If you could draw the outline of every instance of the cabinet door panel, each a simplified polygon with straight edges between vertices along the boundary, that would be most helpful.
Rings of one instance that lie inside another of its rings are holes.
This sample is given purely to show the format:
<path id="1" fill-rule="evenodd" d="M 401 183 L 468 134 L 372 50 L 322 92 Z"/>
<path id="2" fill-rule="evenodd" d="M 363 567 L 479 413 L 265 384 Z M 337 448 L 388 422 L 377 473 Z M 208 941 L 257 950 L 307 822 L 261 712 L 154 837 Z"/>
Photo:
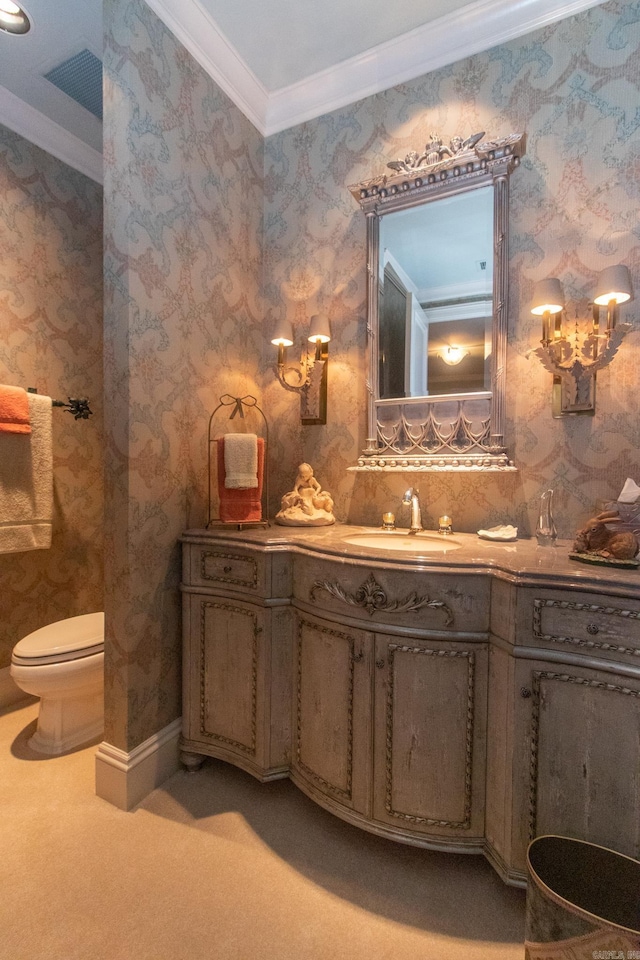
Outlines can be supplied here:
<path id="1" fill-rule="evenodd" d="M 297 624 L 296 653 L 296 706 L 294 768 L 319 791 L 348 806 L 360 810 L 365 810 L 370 745 L 368 733 L 370 729 L 370 639 L 364 631 L 335 629 L 332 625 L 313 618 L 299 616 Z"/>
<path id="2" fill-rule="evenodd" d="M 436 834 L 480 835 L 482 831 L 482 806 L 486 711 L 484 688 L 486 673 L 486 646 L 446 642 L 398 642 L 388 637 L 379 637 L 376 651 L 375 730 L 375 784 L 374 817 L 401 828 Z"/>
<path id="3" fill-rule="evenodd" d="M 569 666 L 560 670 L 549 669 L 549 664 L 540 663 L 527 668 L 530 686 L 529 827 L 530 837 L 547 833 L 558 833 L 604 845 L 634 857 L 640 855 L 640 682 L 625 677 Z"/>
<path id="4" fill-rule="evenodd" d="M 198 675 L 200 679 L 200 728 L 197 735 L 252 757 L 257 755 L 258 680 L 259 636 L 262 631 L 262 611 L 248 604 L 220 599 L 194 598 L 200 622 L 200 661 Z"/>

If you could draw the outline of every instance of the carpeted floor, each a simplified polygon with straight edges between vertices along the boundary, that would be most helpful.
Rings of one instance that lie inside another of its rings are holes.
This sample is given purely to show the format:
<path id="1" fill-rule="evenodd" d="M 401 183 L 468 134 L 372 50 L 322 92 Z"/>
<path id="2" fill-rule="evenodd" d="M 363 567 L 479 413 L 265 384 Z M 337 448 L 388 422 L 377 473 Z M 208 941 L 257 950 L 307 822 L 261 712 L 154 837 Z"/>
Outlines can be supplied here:
<path id="1" fill-rule="evenodd" d="M 131 813 L 122 812 L 93 795 L 95 745 L 59 758 L 43 758 L 30 751 L 26 741 L 35 729 L 36 704 L 0 713 L 0 960 L 346 960 L 523 960 L 524 892 L 506 887 L 483 858 L 419 850 L 369 835 L 338 820 L 316 806 L 286 780 L 264 785 L 230 766 L 209 760 L 197 774 L 178 773 Z"/>

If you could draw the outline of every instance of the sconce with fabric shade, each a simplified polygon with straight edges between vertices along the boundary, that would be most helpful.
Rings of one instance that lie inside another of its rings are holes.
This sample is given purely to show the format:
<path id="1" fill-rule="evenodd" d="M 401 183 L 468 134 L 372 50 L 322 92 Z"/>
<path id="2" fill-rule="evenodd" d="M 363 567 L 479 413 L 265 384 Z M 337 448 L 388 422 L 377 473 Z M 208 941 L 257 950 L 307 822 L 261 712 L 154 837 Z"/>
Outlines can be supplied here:
<path id="1" fill-rule="evenodd" d="M 554 375 L 553 416 L 583 413 L 593 414 L 595 410 L 595 378 L 597 370 L 606 366 L 614 357 L 624 337 L 633 327 L 628 323 L 617 325 L 618 305 L 633 299 L 633 291 L 628 268 L 622 264 L 607 268 L 600 274 L 594 299 L 590 329 L 580 344 L 577 318 L 572 344 L 563 331 L 562 323 L 565 301 L 561 282 L 555 277 L 536 282 L 531 307 L 531 314 L 543 317 L 541 346 L 528 352 L 527 356 L 536 355 L 546 369 Z M 600 334 L 600 306 L 607 306 L 606 333 Z M 553 337 L 551 333 L 551 316 L 555 317 Z"/>
<path id="2" fill-rule="evenodd" d="M 562 314 L 565 304 L 564 290 L 558 278 L 547 278 L 536 283 L 530 310 L 532 314 L 543 317 L 542 342 L 549 343 L 551 339 L 551 322 L 550 317 Z M 561 321 L 556 323 L 554 333 L 556 335 L 561 336 Z"/>
<path id="3" fill-rule="evenodd" d="M 316 360 L 321 359 L 322 345 L 330 342 L 331 337 L 328 318 L 321 315 L 315 315 L 311 317 L 308 341 L 316 344 Z"/>
<path id="4" fill-rule="evenodd" d="M 284 364 L 284 348 L 289 347 L 293 345 L 293 330 L 292 323 L 285 319 L 277 320 L 272 336 L 271 343 L 278 346 L 278 364 Z"/>
<path id="5" fill-rule="evenodd" d="M 607 305 L 614 301 L 618 304 L 633 300 L 633 292 L 629 270 L 625 265 L 616 265 L 605 269 L 599 276 L 594 303 L 600 305 Z"/>
<path id="6" fill-rule="evenodd" d="M 301 358 L 300 367 L 285 367 L 285 348 L 293 345 L 294 339 L 292 323 L 284 319 L 277 321 L 271 341 L 278 348 L 278 357 L 276 371 L 277 379 L 285 389 L 299 393 L 301 398 L 301 421 L 303 425 L 316 424 L 326 424 L 328 344 L 331 338 L 328 318 L 322 315 L 314 315 L 310 321 L 308 341 L 315 344 L 315 355 Z M 298 383 L 293 384 L 287 381 L 285 374 L 291 370 L 298 379 Z"/>

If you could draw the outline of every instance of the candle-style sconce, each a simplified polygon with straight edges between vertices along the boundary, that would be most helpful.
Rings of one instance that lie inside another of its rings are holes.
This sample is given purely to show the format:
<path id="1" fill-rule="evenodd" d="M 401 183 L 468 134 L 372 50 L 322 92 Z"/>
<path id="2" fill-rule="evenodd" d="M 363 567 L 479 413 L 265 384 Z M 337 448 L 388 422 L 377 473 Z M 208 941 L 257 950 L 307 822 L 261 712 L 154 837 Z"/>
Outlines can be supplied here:
<path id="1" fill-rule="evenodd" d="M 294 343 L 292 323 L 287 320 L 278 320 L 271 342 L 278 347 L 276 374 L 281 385 L 286 389 L 300 394 L 301 402 L 301 421 L 302 425 L 319 424 L 326 424 L 328 345 L 331 338 L 328 318 L 318 315 L 311 317 L 308 341 L 316 346 L 313 354 L 308 351 L 302 357 L 298 366 L 285 366 L 286 349 Z M 286 378 L 289 373 L 297 378 L 297 383 L 290 383 Z"/>
<path id="2" fill-rule="evenodd" d="M 542 332 L 541 345 L 527 353 L 528 357 L 535 356 L 554 377 L 553 400 L 553 417 L 560 417 L 575 414 L 595 414 L 595 373 L 610 363 L 624 338 L 633 328 L 632 323 L 618 323 L 619 305 L 633 299 L 633 291 L 627 266 L 617 265 L 605 269 L 600 275 L 586 334 L 580 330 L 581 324 L 576 318 L 573 332 L 568 331 L 568 322 L 565 315 L 565 300 L 561 282 L 556 278 L 548 278 L 536 283 L 530 313 L 542 317 Z M 601 307 L 606 308 L 603 317 Z"/>

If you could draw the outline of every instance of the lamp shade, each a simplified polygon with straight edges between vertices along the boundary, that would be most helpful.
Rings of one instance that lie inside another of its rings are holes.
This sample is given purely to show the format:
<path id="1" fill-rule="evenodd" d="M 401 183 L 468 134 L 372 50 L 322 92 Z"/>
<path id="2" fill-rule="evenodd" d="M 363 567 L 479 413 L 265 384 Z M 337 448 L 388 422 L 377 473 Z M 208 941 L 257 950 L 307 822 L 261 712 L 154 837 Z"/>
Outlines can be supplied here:
<path id="1" fill-rule="evenodd" d="M 539 316 L 545 313 L 555 314 L 561 312 L 565 304 L 564 294 L 562 286 L 558 278 L 547 278 L 536 283 L 530 309 L 532 314 Z"/>
<path id="2" fill-rule="evenodd" d="M 287 347 L 292 346 L 294 341 L 293 336 L 293 329 L 291 321 L 284 319 L 280 319 L 276 323 L 271 341 L 274 345 Z"/>
<path id="3" fill-rule="evenodd" d="M 331 338 L 328 318 L 322 315 L 313 315 L 310 321 L 309 341 L 316 343 L 325 343 L 329 342 Z"/>
<path id="4" fill-rule="evenodd" d="M 599 276 L 594 303 L 600 305 L 606 305 L 612 301 L 619 304 L 633 299 L 633 291 L 629 269 L 624 265 L 615 265 L 605 269 Z"/>

